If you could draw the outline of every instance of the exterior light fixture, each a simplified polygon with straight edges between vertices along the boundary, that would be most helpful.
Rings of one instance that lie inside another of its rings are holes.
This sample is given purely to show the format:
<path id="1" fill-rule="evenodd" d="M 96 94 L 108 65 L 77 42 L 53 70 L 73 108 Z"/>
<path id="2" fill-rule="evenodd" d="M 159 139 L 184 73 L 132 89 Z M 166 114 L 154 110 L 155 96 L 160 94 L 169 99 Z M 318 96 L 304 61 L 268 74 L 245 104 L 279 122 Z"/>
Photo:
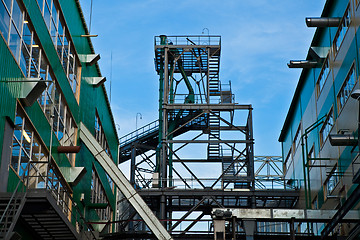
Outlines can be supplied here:
<path id="1" fill-rule="evenodd" d="M 91 66 L 95 64 L 100 58 L 100 54 L 80 54 L 78 55 L 81 62 L 86 63 L 86 64 Z"/>
<path id="2" fill-rule="evenodd" d="M 351 97 L 354 99 L 359 100 L 360 96 L 360 89 L 356 89 L 352 92 Z"/>
<path id="3" fill-rule="evenodd" d="M 291 61 L 287 64 L 289 68 L 313 68 L 317 66 L 318 64 L 318 62 L 317 61 L 303 60 L 289 60 Z"/>
<path id="4" fill-rule="evenodd" d="M 29 136 L 25 130 L 22 130 L 22 133 L 27 142 L 30 143 L 31 141 L 30 137 Z"/>
<path id="5" fill-rule="evenodd" d="M 316 17 L 308 17 L 310 18 L 306 18 L 305 20 L 307 27 L 337 27 L 340 25 L 341 19 L 342 18 L 334 18 Z"/>
<path id="6" fill-rule="evenodd" d="M 23 104 L 26 106 L 31 106 L 47 87 L 47 83 L 53 81 L 48 80 L 44 80 L 41 78 L 26 78 L 23 80 L 10 80 L 0 81 L 1 82 L 3 82 L 7 84 L 18 83 L 23 83 L 21 91 L 19 91 L 19 95 L 18 98 L 22 100 Z"/>
<path id="7" fill-rule="evenodd" d="M 329 140 L 331 145 L 334 146 L 356 146 L 358 142 L 358 140 L 351 134 L 329 134 Z"/>
<path id="8" fill-rule="evenodd" d="M 81 37 L 98 37 L 98 35 L 84 34 L 82 35 L 79 36 Z"/>
<path id="9" fill-rule="evenodd" d="M 89 84 L 95 87 L 98 87 L 106 81 L 106 77 L 84 77 L 84 78 L 87 82 Z"/>
<path id="10" fill-rule="evenodd" d="M 47 86 L 46 82 L 48 82 L 49 81 L 40 80 L 43 78 L 41 78 L 36 81 L 34 80 L 26 84 L 24 84 L 22 96 L 20 98 L 23 102 L 25 106 L 31 106 L 42 93 L 46 88 Z"/>

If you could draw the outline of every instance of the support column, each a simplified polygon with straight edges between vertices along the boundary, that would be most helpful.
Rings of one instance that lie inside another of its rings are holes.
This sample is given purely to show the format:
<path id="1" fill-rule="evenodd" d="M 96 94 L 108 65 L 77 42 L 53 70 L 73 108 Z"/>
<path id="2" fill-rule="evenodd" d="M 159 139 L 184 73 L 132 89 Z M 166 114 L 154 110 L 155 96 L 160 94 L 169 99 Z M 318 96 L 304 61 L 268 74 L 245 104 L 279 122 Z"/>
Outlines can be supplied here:
<path id="1" fill-rule="evenodd" d="M 236 218 L 234 215 L 232 218 L 232 240 L 236 240 L 236 229 L 237 225 Z"/>
<path id="2" fill-rule="evenodd" d="M 168 115 L 166 105 L 168 102 L 168 95 L 169 87 L 168 89 L 169 84 L 168 83 L 169 79 L 168 62 L 169 62 L 168 55 L 169 48 L 165 47 L 164 50 L 164 75 L 163 88 L 162 111 L 162 132 L 160 162 L 160 170 L 161 188 L 167 188 L 167 160 L 168 156 L 167 151 L 167 139 L 168 119 Z M 166 199 L 165 195 L 161 195 L 160 200 L 160 220 L 166 220 Z M 161 225 L 166 226 L 166 221 L 163 221 Z"/>
<path id="3" fill-rule="evenodd" d="M 215 219 L 213 220 L 214 226 L 214 240 L 225 240 L 225 220 L 223 219 Z"/>
<path id="4" fill-rule="evenodd" d="M 133 144 L 131 148 L 131 158 L 130 175 L 130 182 L 133 187 L 135 187 L 135 168 L 136 152 L 136 146 Z"/>
<path id="5" fill-rule="evenodd" d="M 255 229 L 256 227 L 256 223 L 255 219 L 246 219 L 248 220 L 243 220 L 243 224 L 245 232 L 246 238 L 246 240 L 254 240 Z"/>
<path id="6" fill-rule="evenodd" d="M 292 217 L 290 221 L 290 240 L 295 240 L 295 218 Z"/>

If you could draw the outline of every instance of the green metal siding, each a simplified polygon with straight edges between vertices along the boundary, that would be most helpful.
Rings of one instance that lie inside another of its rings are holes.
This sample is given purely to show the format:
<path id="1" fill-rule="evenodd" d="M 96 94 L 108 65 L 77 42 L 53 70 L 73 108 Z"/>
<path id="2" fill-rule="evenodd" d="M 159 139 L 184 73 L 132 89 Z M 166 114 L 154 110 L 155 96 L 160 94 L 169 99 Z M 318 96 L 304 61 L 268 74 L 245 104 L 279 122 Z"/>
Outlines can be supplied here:
<path id="1" fill-rule="evenodd" d="M 90 66 L 82 65 L 79 105 L 77 102 L 59 58 L 37 3 L 36 0 L 23 0 L 23 4 L 38 37 L 40 44 L 43 49 L 71 113 L 77 125 L 82 121 L 94 134 L 95 118 L 95 110 L 97 109 L 113 159 L 117 161 L 118 142 L 115 125 L 106 93 L 105 87 L 101 86 L 97 88 L 89 84 L 85 81 L 84 77 L 96 77 L 101 75 L 97 64 Z M 82 143 L 78 137 L 76 145 L 81 145 L 81 150 L 76 156 L 75 165 L 81 167 L 85 167 L 87 172 L 77 186 L 73 188 L 73 197 L 81 211 L 85 211 L 87 220 L 95 220 L 98 218 L 94 210 L 85 206 L 90 205 L 92 170 L 94 165 L 97 170 L 101 181 L 113 212 L 113 217 L 115 217 L 116 211 L 116 187 L 113 193 L 103 169 L 97 163 L 94 157 Z M 76 0 L 60 0 L 59 2 L 68 28 L 78 54 L 89 54 L 93 53 L 92 46 L 88 38 L 79 36 L 87 32 L 86 28 L 83 24 L 82 18 Z M 18 95 L 21 89 L 21 83 L 8 83 L 0 82 L 0 99 L 1 103 L 0 114 L 0 157 L 2 148 L 5 120 L 5 116 L 9 116 L 14 121 Z M 24 77 L 19 67 L 2 37 L 0 35 L 0 80 L 23 80 Z M 25 107 L 25 111 L 34 127 L 42 140 L 49 149 L 50 139 L 51 127 L 39 104 L 36 101 L 31 107 Z M 72 165 L 66 155 L 57 153 L 57 148 L 60 144 L 53 132 L 52 156 L 59 167 L 68 167 Z M 8 191 L 12 193 L 19 179 L 16 173 L 10 170 L 9 175 Z M 80 203 L 80 197 L 83 192 L 85 195 L 85 201 Z M 22 228 L 19 224 L 16 228 Z"/>
<path id="2" fill-rule="evenodd" d="M 56 51 L 49 33 L 44 20 L 42 17 L 39 7 L 36 0 L 27 0 L 23 2 L 33 24 L 33 26 L 38 36 L 40 43 L 44 50 L 50 65 L 51 65 L 54 74 L 64 95 L 69 108 L 73 114 L 76 123 L 79 123 L 79 116 L 78 118 L 79 107 L 71 88 L 66 75 Z M 67 27 L 71 26 L 72 22 L 69 26 Z"/>

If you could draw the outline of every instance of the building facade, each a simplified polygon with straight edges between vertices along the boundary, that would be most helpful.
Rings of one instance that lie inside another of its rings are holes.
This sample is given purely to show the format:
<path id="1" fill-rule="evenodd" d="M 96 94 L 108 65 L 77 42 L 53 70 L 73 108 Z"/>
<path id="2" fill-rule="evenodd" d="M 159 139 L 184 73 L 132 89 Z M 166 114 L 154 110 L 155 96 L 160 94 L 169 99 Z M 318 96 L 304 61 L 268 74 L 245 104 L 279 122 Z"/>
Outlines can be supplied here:
<path id="1" fill-rule="evenodd" d="M 116 212 L 116 189 L 111 180 L 79 137 L 80 125 L 87 128 L 106 153 L 117 163 L 118 141 L 115 125 L 102 76 L 97 62 L 99 55 L 95 54 L 81 8 L 78 0 L 0 0 L 0 150 L 1 162 L 0 175 L 1 227 L 0 234 L 7 237 L 19 235 L 26 239 L 77 239 L 84 235 L 89 237 L 96 232 L 112 232 L 114 227 L 107 222 L 114 220 Z"/>
<path id="2" fill-rule="evenodd" d="M 347 210 L 359 208 L 354 199 L 358 198 L 356 191 L 358 185 L 355 177 L 359 167 L 359 149 L 357 145 L 359 102 L 350 96 L 355 89 L 359 89 L 359 53 L 360 35 L 359 31 L 360 1 L 356 0 L 327 0 L 320 18 L 306 18 L 308 27 L 317 27 L 305 61 L 290 61 L 289 67 L 303 67 L 279 140 L 282 144 L 283 166 L 286 173 L 286 178 L 291 180 L 301 180 L 301 200 L 298 204 L 298 208 L 317 209 L 343 209 L 345 205 Z M 348 234 L 352 225 L 341 224 L 333 228 L 332 232 L 339 234 Z M 353 204 L 348 203 L 352 198 Z"/>

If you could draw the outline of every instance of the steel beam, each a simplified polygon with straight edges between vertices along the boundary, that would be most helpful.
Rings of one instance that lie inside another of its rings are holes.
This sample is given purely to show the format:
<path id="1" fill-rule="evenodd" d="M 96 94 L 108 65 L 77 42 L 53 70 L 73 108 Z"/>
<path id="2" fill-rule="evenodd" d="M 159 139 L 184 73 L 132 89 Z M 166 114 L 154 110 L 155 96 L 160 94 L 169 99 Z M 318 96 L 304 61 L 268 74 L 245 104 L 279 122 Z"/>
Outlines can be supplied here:
<path id="1" fill-rule="evenodd" d="M 258 190 L 252 191 L 248 189 L 209 189 L 211 188 L 205 189 L 161 189 L 154 188 L 150 189 L 142 189 L 138 191 L 141 196 L 145 196 L 152 197 L 159 196 L 163 194 L 167 196 L 192 197 L 210 196 L 219 197 L 223 196 L 230 197 L 245 197 L 254 196 L 258 198 L 285 198 L 287 197 L 292 198 L 299 197 L 300 190 L 270 190 L 272 191 L 266 190 Z"/>
<path id="2" fill-rule="evenodd" d="M 253 140 L 167 140 L 167 143 L 238 143 L 242 144 L 247 143 L 252 143 L 255 141 Z"/>
<path id="3" fill-rule="evenodd" d="M 173 239 L 158 219 L 146 204 L 141 197 L 131 185 L 125 176 L 111 159 L 100 145 L 95 138 L 82 122 L 80 124 L 80 138 L 98 162 L 103 168 L 130 203 L 138 213 L 145 223 L 158 239 L 165 240 L 171 240 Z"/>
<path id="4" fill-rule="evenodd" d="M 170 229 L 170 231 L 171 231 L 177 227 L 183 220 L 199 207 L 206 199 L 207 198 L 203 198 L 194 206 L 186 213 L 182 216 L 180 220 L 175 223 Z"/>
<path id="5" fill-rule="evenodd" d="M 336 225 L 344 219 L 346 219 L 351 216 L 354 211 L 355 210 L 349 210 L 351 209 L 359 202 L 360 192 L 360 185 L 358 185 L 354 190 L 349 197 L 345 202 L 339 209 L 340 210 L 334 210 L 335 212 L 329 223 L 324 228 L 321 233 L 322 238 L 323 238 L 327 237 L 332 230 L 336 227 Z M 359 211 L 355 211 L 357 212 L 357 218 L 359 222 L 360 216 Z"/>
<path id="6" fill-rule="evenodd" d="M 180 109 L 189 110 L 206 110 L 223 111 L 242 110 L 247 110 L 252 109 L 252 105 L 229 104 L 164 104 L 163 108 L 170 110 L 176 110 Z"/>
<path id="7" fill-rule="evenodd" d="M 239 219 L 254 219 L 260 221 L 264 221 L 289 222 L 293 218 L 295 222 L 329 222 L 337 212 L 337 210 L 320 210 L 298 209 L 241 209 L 237 208 L 235 209 L 221 208 L 213 209 L 213 214 L 216 210 L 225 211 L 232 211 L 232 216 L 230 217 L 235 217 Z M 352 210 L 340 221 L 345 222 L 358 222 L 360 214 L 358 210 Z"/>

